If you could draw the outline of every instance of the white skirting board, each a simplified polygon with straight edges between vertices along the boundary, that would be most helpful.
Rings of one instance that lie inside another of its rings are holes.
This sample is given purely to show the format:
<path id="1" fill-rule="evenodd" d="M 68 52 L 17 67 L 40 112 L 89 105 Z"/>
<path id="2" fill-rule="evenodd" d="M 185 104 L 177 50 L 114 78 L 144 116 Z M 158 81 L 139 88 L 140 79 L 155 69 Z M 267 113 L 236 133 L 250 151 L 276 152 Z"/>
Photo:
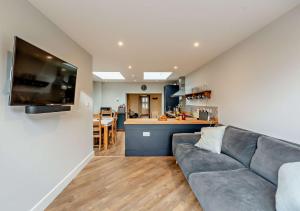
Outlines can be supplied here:
<path id="1" fill-rule="evenodd" d="M 64 189 L 78 174 L 90 161 L 94 156 L 94 152 L 92 152 L 87 156 L 74 168 L 69 173 L 48 193 L 29 211 L 41 211 L 47 208 L 52 201 L 61 193 Z"/>

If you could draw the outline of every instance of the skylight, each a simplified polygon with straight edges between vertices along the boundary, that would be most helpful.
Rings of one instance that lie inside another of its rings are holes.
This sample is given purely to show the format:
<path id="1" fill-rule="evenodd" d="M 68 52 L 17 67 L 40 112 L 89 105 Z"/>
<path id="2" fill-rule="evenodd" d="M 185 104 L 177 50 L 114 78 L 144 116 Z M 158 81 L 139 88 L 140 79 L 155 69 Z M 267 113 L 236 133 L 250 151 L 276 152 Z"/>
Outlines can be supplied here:
<path id="1" fill-rule="evenodd" d="M 171 72 L 144 72 L 144 80 L 164 80 L 168 79 L 168 77 L 173 73 Z"/>
<path id="2" fill-rule="evenodd" d="M 119 72 L 93 72 L 93 74 L 102 79 L 107 80 L 123 80 L 125 79 L 123 75 Z"/>

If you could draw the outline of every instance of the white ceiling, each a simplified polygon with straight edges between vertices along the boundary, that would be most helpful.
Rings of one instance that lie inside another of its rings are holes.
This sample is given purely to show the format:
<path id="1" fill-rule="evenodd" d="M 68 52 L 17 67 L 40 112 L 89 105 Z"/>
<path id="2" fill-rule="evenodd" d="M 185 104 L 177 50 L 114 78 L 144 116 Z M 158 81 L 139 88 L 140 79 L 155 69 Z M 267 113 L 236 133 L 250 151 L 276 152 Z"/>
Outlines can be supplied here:
<path id="1" fill-rule="evenodd" d="M 142 81 L 143 71 L 171 71 L 175 72 L 169 79 L 175 79 L 180 76 L 188 74 L 235 45 L 300 3 L 300 0 L 126 0 L 91 0 L 87 1 L 81 0 L 29 0 L 30 2 L 93 56 L 93 71 L 121 71 L 127 81 Z M 199 48 L 194 48 L 193 43 L 197 41 L 201 44 Z M 124 41 L 124 47 L 118 47 L 118 41 Z M 173 69 L 174 65 L 179 67 L 177 71 Z M 130 64 L 133 68 L 131 70 L 127 69 Z"/>

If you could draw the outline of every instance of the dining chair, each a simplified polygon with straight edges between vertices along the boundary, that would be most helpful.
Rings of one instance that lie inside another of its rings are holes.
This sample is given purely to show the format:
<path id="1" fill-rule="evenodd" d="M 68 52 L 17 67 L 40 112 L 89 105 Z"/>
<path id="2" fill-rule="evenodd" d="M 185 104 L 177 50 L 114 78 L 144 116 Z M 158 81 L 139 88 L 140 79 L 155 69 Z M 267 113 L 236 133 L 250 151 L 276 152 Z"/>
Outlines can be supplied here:
<path id="1" fill-rule="evenodd" d="M 117 130 L 118 116 L 118 112 L 113 113 L 115 114 L 114 117 L 114 125 L 115 127 L 114 126 L 115 135 L 115 139 L 117 142 Z"/>
<path id="2" fill-rule="evenodd" d="M 112 117 L 113 113 L 111 108 L 101 108 L 100 113 L 100 114 L 103 118 L 104 116 L 107 117 Z"/>
<path id="3" fill-rule="evenodd" d="M 103 127 L 102 129 L 101 119 L 101 115 L 99 115 L 94 117 L 98 118 L 97 119 L 97 121 L 93 121 L 93 135 L 94 143 L 94 147 L 97 147 L 98 146 L 100 152 L 101 148 L 101 144 L 103 139 L 102 138 L 103 134 L 102 131 Z M 98 143 L 97 145 L 97 141 L 98 139 Z"/>
<path id="4" fill-rule="evenodd" d="M 100 115 L 99 113 L 94 113 L 93 116 L 94 119 L 98 119 Z"/>
<path id="5" fill-rule="evenodd" d="M 113 118 L 111 130 L 112 134 L 112 143 L 115 144 L 117 139 L 117 121 L 118 113 L 116 112 L 114 112 L 112 116 L 114 116 L 111 118 Z"/>

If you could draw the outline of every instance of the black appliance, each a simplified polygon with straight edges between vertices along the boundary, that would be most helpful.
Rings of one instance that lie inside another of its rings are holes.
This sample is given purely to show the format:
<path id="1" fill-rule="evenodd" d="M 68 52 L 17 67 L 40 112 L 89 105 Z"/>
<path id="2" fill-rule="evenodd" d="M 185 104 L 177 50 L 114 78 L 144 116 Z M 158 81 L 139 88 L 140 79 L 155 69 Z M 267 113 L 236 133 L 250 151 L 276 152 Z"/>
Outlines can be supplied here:
<path id="1" fill-rule="evenodd" d="M 74 105 L 77 73 L 77 67 L 60 59 L 53 55 L 15 36 L 14 58 L 13 67 L 11 74 L 11 89 L 9 105 L 16 106 L 24 105 L 30 107 L 26 109 L 26 113 L 36 113 L 51 112 L 52 107 L 56 112 L 60 110 L 58 106 L 65 105 Z M 38 109 L 34 109 L 33 106 L 38 106 Z M 70 110 L 65 107 L 61 110 Z M 40 106 L 46 106 L 43 108 Z"/>

